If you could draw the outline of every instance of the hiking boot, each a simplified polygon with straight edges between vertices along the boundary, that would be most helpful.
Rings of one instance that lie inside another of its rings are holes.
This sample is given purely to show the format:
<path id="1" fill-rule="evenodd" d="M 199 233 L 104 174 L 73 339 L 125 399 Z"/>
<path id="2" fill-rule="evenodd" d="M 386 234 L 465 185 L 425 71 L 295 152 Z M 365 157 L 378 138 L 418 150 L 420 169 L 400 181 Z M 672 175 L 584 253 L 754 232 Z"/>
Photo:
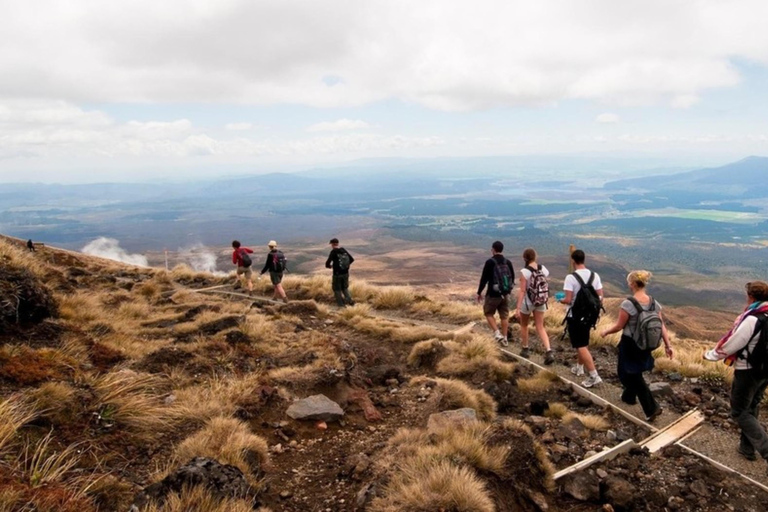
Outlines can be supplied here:
<path id="1" fill-rule="evenodd" d="M 631 396 L 626 390 L 622 393 L 621 397 L 621 401 L 629 405 L 635 405 L 637 404 L 637 400 L 635 396 Z"/>
<path id="2" fill-rule="evenodd" d="M 520 352 L 520 356 L 527 359 L 528 358 L 530 357 L 530 348 L 528 347 L 523 347 Z"/>
<path id="3" fill-rule="evenodd" d="M 585 374 L 584 367 L 583 365 L 577 364 L 573 366 L 572 366 L 570 370 L 573 375 L 577 376 L 582 376 Z"/>
<path id="4" fill-rule="evenodd" d="M 593 377 L 591 376 L 587 377 L 587 379 L 582 382 L 582 386 L 586 388 L 590 388 L 598 385 L 602 383 L 604 381 L 598 376 Z"/>
<path id="5" fill-rule="evenodd" d="M 650 423 L 654 422 L 654 420 L 662 414 L 663 410 L 661 407 L 657 407 L 657 409 L 650 415 L 646 417 L 646 421 Z"/>
<path id="6" fill-rule="evenodd" d="M 555 361 L 554 355 L 552 350 L 548 350 L 545 354 L 544 363 L 546 365 L 550 365 L 554 363 Z"/>
<path id="7" fill-rule="evenodd" d="M 743 457 L 749 461 L 755 461 L 758 459 L 753 448 L 751 451 L 741 446 L 739 446 L 738 451 L 738 453 L 742 455 Z"/>

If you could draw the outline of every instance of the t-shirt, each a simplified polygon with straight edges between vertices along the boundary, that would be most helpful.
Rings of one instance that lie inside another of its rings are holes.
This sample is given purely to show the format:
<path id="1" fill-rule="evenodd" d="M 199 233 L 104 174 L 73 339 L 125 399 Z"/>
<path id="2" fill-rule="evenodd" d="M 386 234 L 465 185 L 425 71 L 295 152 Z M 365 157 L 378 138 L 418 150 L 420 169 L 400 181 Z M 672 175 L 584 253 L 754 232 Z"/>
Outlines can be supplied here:
<path id="1" fill-rule="evenodd" d="M 580 283 L 578 281 L 572 274 L 568 274 L 564 281 L 564 292 L 572 291 L 572 295 L 571 304 L 572 304 L 581 287 Z M 585 268 L 583 269 L 579 269 L 575 271 L 583 280 L 585 284 L 588 282 L 591 271 Z M 597 291 L 603 290 L 602 284 L 599 275 L 594 271 L 594 278 L 592 284 L 593 288 Z M 569 312 L 570 310 L 570 304 L 569 306 Z"/>
<path id="2" fill-rule="evenodd" d="M 637 310 L 630 300 L 625 299 L 621 304 L 620 308 L 629 314 L 629 319 L 623 330 L 623 335 L 629 336 L 631 337 L 636 329 L 639 317 Z M 644 304 L 640 303 L 640 304 L 646 312 L 650 307 L 652 303 Z M 656 304 L 656 311 L 660 312 L 662 308 L 661 304 L 654 300 Z"/>

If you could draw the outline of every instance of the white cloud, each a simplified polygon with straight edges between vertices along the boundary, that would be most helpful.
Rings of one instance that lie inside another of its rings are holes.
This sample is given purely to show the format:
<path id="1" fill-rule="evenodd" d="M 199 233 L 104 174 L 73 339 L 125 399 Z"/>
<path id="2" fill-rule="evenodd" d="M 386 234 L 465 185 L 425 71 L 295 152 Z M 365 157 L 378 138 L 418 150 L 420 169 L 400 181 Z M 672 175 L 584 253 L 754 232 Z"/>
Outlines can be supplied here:
<path id="1" fill-rule="evenodd" d="M 225 125 L 225 129 L 232 131 L 245 131 L 253 129 L 253 124 L 248 122 L 235 122 L 233 123 L 229 123 Z"/>
<path id="2" fill-rule="evenodd" d="M 612 113 L 602 113 L 595 118 L 595 122 L 602 124 L 615 124 L 620 122 L 620 116 L 616 114 Z"/>
<path id="3" fill-rule="evenodd" d="M 461 0 L 388 0 L 307 2 L 300 0 L 225 0 L 215 3 L 205 0 L 106 2 L 41 0 L 34 2 L 6 2 L 0 22 L 0 96 L 62 99 L 74 102 L 216 102 L 258 104 L 290 103 L 317 106 L 354 106 L 392 98 L 445 110 L 485 109 L 499 106 L 544 105 L 575 98 L 621 105 L 666 104 L 685 106 L 707 89 L 734 86 L 740 79 L 734 60 L 768 64 L 768 34 L 763 25 L 768 16 L 768 2 L 758 0 L 670 2 L 666 0 L 595 0 L 587 3 L 568 0 L 478 0 L 470 4 Z"/>
<path id="4" fill-rule="evenodd" d="M 307 131 L 312 132 L 330 132 L 345 131 L 365 129 L 369 128 L 369 124 L 361 120 L 352 120 L 344 118 L 331 122 L 323 122 L 315 124 L 307 128 Z"/>

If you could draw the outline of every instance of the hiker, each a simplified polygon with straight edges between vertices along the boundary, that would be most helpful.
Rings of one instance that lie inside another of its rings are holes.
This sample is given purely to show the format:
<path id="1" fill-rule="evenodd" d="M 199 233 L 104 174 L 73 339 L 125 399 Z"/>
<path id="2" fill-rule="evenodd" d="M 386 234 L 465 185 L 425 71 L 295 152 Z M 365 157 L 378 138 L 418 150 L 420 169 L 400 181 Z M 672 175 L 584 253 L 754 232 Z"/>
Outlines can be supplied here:
<path id="1" fill-rule="evenodd" d="M 354 259 L 348 251 L 342 247 L 340 247 L 338 238 L 332 238 L 329 243 L 332 249 L 325 264 L 326 268 L 332 268 L 332 289 L 338 306 L 343 307 L 355 304 L 349 292 L 349 268 L 354 261 Z"/>
<path id="2" fill-rule="evenodd" d="M 523 253 L 523 259 L 526 265 L 520 272 L 520 284 L 518 293 L 516 314 L 520 320 L 521 332 L 521 344 L 522 348 L 520 354 L 523 358 L 528 358 L 530 354 L 528 325 L 531 314 L 533 315 L 536 332 L 543 344 L 546 351 L 545 354 L 544 365 L 554 364 L 554 355 L 550 345 L 548 334 L 544 326 L 544 313 L 546 312 L 549 295 L 549 291 L 547 279 L 549 272 L 547 268 L 536 261 L 537 255 L 535 250 L 531 248 L 526 248 Z"/>
<path id="3" fill-rule="evenodd" d="M 599 375 L 588 347 L 590 336 L 590 332 L 595 326 L 602 307 L 603 292 L 600 277 L 597 273 L 585 268 L 585 253 L 581 250 L 576 250 L 570 255 L 574 265 L 574 272 L 565 277 L 564 284 L 564 290 L 565 296 L 559 302 L 569 306 L 564 321 L 567 325 L 567 330 L 572 347 L 577 350 L 577 363 L 570 369 L 575 376 L 583 376 L 586 368 L 588 375 L 581 385 L 588 388 L 601 384 L 602 380 Z"/>
<path id="4" fill-rule="evenodd" d="M 287 270 L 286 259 L 283 253 L 277 247 L 277 242 L 273 240 L 268 243 L 270 251 L 267 256 L 265 264 L 260 274 L 260 280 L 262 275 L 268 271 L 271 281 L 274 286 L 274 299 L 281 298 L 283 302 L 287 303 L 288 299 L 282 285 L 283 273 Z"/>
<path id="5" fill-rule="evenodd" d="M 509 313 L 508 298 L 514 285 L 514 270 L 511 262 L 503 256 L 503 242 L 496 241 L 492 243 L 491 251 L 492 257 L 486 260 L 482 273 L 477 293 L 477 303 L 483 303 L 483 309 L 489 326 L 494 332 L 494 339 L 503 346 L 508 346 L 508 339 Z M 497 311 L 500 315 L 501 331 L 499 329 L 494 316 Z M 483 302 L 483 289 L 488 285 L 487 293 Z"/>
<path id="6" fill-rule="evenodd" d="M 657 403 L 643 377 L 643 372 L 650 371 L 654 368 L 654 358 L 652 353 L 663 341 L 668 358 L 673 358 L 673 351 L 670 344 L 668 333 L 661 314 L 662 306 L 646 293 L 646 287 L 652 276 L 650 272 L 643 270 L 629 272 L 627 282 L 632 295 L 621 303 L 618 319 L 613 326 L 600 332 L 602 337 L 622 331 L 622 335 L 618 347 L 618 376 L 624 388 L 620 400 L 633 406 L 639 400 L 648 422 L 654 421 L 661 413 L 662 409 Z"/>
<path id="7" fill-rule="evenodd" d="M 236 284 L 241 286 L 241 281 L 247 282 L 247 287 L 249 294 L 253 292 L 252 269 L 252 261 L 249 255 L 253 253 L 253 251 L 246 247 L 242 247 L 240 242 L 235 239 L 232 243 L 233 250 L 232 259 L 233 264 L 237 266 L 236 275 Z"/>
<path id="8" fill-rule="evenodd" d="M 715 347 L 705 353 L 704 358 L 711 361 L 724 360 L 727 365 L 732 365 L 735 371 L 731 389 L 731 418 L 739 425 L 741 432 L 738 452 L 750 461 L 756 460 L 758 454 L 768 461 L 768 436 L 758 420 L 759 406 L 768 387 L 768 354 L 766 350 L 767 332 L 765 332 L 768 312 L 768 283 L 760 281 L 746 283 L 746 293 L 747 305 L 744 311 L 737 317 L 731 330 L 719 341 Z"/>
<path id="9" fill-rule="evenodd" d="M 36 252 L 33 241 L 30 239 L 28 239 L 27 243 L 26 241 L 26 246 L 29 252 Z"/>

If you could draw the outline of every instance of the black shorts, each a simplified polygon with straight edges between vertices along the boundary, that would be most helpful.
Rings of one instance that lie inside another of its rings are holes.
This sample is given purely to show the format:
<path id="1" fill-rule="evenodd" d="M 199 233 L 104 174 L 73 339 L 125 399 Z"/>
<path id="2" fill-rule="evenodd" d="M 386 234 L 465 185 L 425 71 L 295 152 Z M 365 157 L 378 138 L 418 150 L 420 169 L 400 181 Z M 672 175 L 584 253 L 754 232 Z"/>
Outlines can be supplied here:
<path id="1" fill-rule="evenodd" d="M 568 320 L 567 323 L 568 332 L 571 344 L 572 347 L 577 349 L 589 346 L 590 334 L 591 328 L 580 323 Z"/>

